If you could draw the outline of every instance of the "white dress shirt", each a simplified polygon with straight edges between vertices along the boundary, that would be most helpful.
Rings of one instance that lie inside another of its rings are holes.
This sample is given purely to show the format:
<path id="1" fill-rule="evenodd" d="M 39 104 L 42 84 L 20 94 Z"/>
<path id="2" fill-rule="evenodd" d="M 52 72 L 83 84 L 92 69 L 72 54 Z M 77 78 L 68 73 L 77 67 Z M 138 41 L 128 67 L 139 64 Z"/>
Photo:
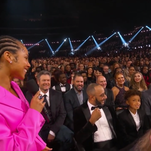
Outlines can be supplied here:
<path id="1" fill-rule="evenodd" d="M 47 93 L 43 93 L 39 88 L 40 94 L 41 95 L 43 96 L 46 95 L 46 99 L 49 107 L 50 107 L 49 94 L 49 89 Z"/>
<path id="2" fill-rule="evenodd" d="M 41 96 L 46 95 L 46 99 L 49 107 L 50 107 L 49 94 L 49 89 L 47 93 L 43 93 L 39 88 L 40 94 L 41 95 L 43 95 Z M 49 133 L 50 134 L 54 136 L 55 136 L 55 133 L 54 132 L 50 130 Z"/>
<path id="3" fill-rule="evenodd" d="M 135 122 L 137 131 L 139 130 L 140 126 L 140 120 L 139 116 L 137 112 L 135 114 L 133 113 L 129 110 Z"/>
<path id="4" fill-rule="evenodd" d="M 98 129 L 97 130 L 94 134 L 94 142 L 100 142 L 109 140 L 113 139 L 113 137 L 112 132 L 110 128 L 105 114 L 103 110 L 104 109 L 100 109 L 101 114 L 101 118 L 97 121 L 95 122 L 95 126 L 96 125 Z M 91 110 L 91 107 L 95 106 L 93 105 L 88 101 L 89 102 L 87 102 L 91 115 L 94 110 Z"/>
<path id="5" fill-rule="evenodd" d="M 61 88 L 61 92 L 66 92 L 66 86 L 62 86 L 64 85 L 61 83 L 59 84 Z M 53 86 L 52 89 L 55 90 L 56 90 L 55 86 Z M 73 87 L 71 83 L 70 85 L 70 89 Z"/>

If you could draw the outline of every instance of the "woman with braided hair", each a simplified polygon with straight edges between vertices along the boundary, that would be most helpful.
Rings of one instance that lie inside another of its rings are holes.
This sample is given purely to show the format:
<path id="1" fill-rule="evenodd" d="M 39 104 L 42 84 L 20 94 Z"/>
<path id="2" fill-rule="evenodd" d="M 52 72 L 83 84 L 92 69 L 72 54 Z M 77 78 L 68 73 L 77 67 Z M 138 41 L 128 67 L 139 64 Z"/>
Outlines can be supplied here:
<path id="1" fill-rule="evenodd" d="M 42 99 L 39 99 L 39 92 L 37 92 L 31 101 L 30 106 L 24 96 L 18 85 L 14 81 L 13 83 L 13 78 L 17 78 L 23 80 L 27 71 L 30 66 L 28 59 L 28 52 L 25 46 L 21 42 L 14 38 L 9 36 L 0 36 L 0 145 L 1 151 L 47 151 L 52 150 L 46 146 L 46 145 L 39 136 L 38 134 L 44 122 L 43 116 L 40 114 L 45 104 Z"/>

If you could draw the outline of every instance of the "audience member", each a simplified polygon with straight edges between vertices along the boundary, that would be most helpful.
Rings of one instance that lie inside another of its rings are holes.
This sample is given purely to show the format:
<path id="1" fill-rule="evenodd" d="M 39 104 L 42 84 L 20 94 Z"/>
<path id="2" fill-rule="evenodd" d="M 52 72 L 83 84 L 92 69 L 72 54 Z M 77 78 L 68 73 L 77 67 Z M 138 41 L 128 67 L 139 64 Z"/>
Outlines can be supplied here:
<path id="1" fill-rule="evenodd" d="M 84 147 L 86 151 L 96 151 L 100 150 L 105 151 L 116 151 L 116 139 L 117 137 L 115 128 L 116 122 L 116 115 L 113 108 L 109 108 L 105 106 L 104 105 L 105 101 L 107 97 L 104 90 L 102 86 L 94 83 L 93 83 L 89 85 L 87 89 L 88 101 L 83 104 L 74 110 L 74 117 L 73 115 L 74 121 L 74 129 L 76 141 Z"/>
<path id="2" fill-rule="evenodd" d="M 66 125 L 72 130 L 74 129 L 73 124 L 73 110 L 82 104 L 87 101 L 87 95 L 84 89 L 83 90 L 84 86 L 84 81 L 82 75 L 77 73 L 78 74 L 75 74 L 73 81 L 73 88 L 66 93 L 65 93 L 64 97 L 64 101 L 65 107 L 67 114 L 65 124 Z"/>
<path id="3" fill-rule="evenodd" d="M 148 118 L 144 111 L 142 110 L 140 110 L 141 102 L 141 92 L 140 92 L 136 90 L 130 90 L 125 93 L 125 99 L 128 106 L 128 109 L 124 110 L 123 112 L 118 115 L 118 126 L 119 138 L 121 146 L 122 147 L 124 147 L 132 143 L 137 139 L 145 134 L 145 133 L 149 128 L 150 127 Z"/>
<path id="4" fill-rule="evenodd" d="M 106 78 L 103 76 L 98 76 L 97 80 L 96 78 L 96 83 L 100 85 L 104 88 L 106 96 L 107 96 L 107 98 L 105 102 L 105 105 L 114 107 L 114 98 L 112 90 L 111 90 L 107 88 L 106 89 L 107 83 Z"/>
<path id="5" fill-rule="evenodd" d="M 125 100 L 124 97 L 125 92 L 129 90 L 129 88 L 125 86 L 124 85 L 125 80 L 124 77 L 123 73 L 117 73 L 115 74 L 116 86 L 115 85 L 112 89 L 114 97 L 115 102 L 115 106 L 116 110 L 119 110 L 127 108 L 127 105 Z"/>

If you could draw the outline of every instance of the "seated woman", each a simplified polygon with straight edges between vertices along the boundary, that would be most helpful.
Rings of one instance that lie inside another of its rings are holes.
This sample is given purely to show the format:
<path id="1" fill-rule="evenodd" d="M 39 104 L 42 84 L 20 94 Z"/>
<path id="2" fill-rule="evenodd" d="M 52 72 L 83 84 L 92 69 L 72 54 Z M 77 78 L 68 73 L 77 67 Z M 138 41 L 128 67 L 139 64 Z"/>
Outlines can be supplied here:
<path id="1" fill-rule="evenodd" d="M 148 90 L 147 89 L 147 87 L 144 79 L 142 74 L 141 73 L 137 71 L 137 72 L 134 73 L 131 79 L 130 89 L 134 89 L 140 91 Z"/>
<path id="2" fill-rule="evenodd" d="M 119 138 L 121 146 L 122 147 L 124 147 L 134 142 L 135 141 L 144 134 L 149 129 L 149 125 L 150 125 L 148 121 L 149 121 L 147 116 L 144 111 L 140 110 L 141 102 L 141 92 L 140 92 L 136 90 L 130 90 L 125 93 L 125 98 L 126 102 L 128 105 L 128 109 L 124 110 L 123 112 L 118 115 L 118 128 Z"/>
<path id="3" fill-rule="evenodd" d="M 89 67 L 87 70 L 87 80 L 89 84 L 92 83 L 96 82 L 95 81 L 94 75 L 94 71 L 93 67 Z"/>
<path id="4" fill-rule="evenodd" d="M 124 83 L 125 81 L 123 73 L 119 72 L 120 73 L 116 73 L 115 75 L 116 87 L 115 85 L 112 89 L 114 97 L 115 102 L 115 106 L 116 110 L 119 110 L 127 108 L 127 106 L 126 102 L 124 98 L 125 91 L 128 91 L 129 89 L 128 87 L 124 86 Z"/>
<path id="5" fill-rule="evenodd" d="M 128 87 L 129 86 L 129 82 L 125 77 L 124 72 L 121 67 L 119 67 L 115 69 L 113 73 L 113 77 L 108 81 L 108 83 L 107 87 L 111 89 L 115 86 L 116 86 L 116 83 L 115 76 L 117 73 L 121 73 L 122 72 L 124 76 L 125 81 L 124 84 L 124 85 Z"/>

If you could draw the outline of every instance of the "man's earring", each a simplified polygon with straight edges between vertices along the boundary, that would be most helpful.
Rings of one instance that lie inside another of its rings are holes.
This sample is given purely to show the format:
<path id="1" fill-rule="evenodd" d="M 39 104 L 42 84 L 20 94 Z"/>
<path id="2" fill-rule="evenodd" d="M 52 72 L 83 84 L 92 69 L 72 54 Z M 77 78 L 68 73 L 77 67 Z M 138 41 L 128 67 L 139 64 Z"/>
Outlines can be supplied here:
<path id="1" fill-rule="evenodd" d="M 11 65 L 12 61 L 10 61 L 10 63 Z"/>

